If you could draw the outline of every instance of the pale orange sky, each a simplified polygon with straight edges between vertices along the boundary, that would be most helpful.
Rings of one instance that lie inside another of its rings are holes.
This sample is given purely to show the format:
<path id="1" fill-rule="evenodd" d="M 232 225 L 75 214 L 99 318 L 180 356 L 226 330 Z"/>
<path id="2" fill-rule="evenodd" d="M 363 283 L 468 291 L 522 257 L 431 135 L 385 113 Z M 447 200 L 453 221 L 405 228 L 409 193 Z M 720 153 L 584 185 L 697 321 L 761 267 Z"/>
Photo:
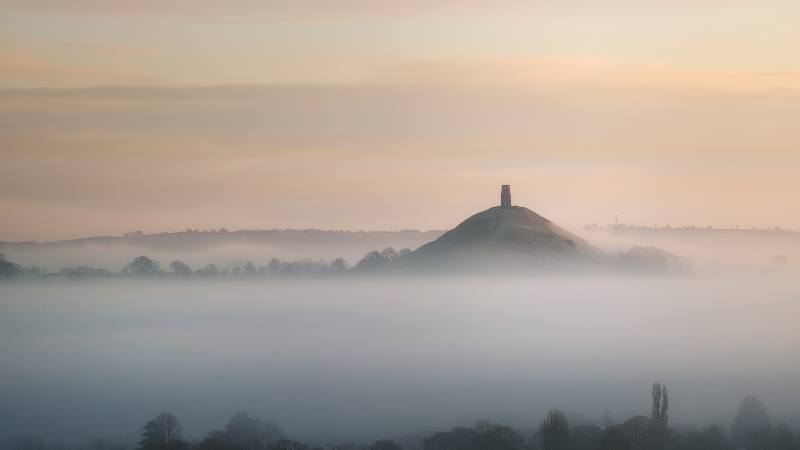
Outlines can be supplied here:
<path id="1" fill-rule="evenodd" d="M 193 228 L 262 228 L 283 227 L 351 229 L 449 228 L 471 213 L 496 203 L 500 183 L 511 183 L 516 202 L 567 225 L 611 222 L 616 213 L 627 222 L 645 224 L 800 227 L 800 148 L 800 3 L 788 1 L 499 1 L 403 2 L 402 6 L 354 0 L 336 2 L 296 1 L 168 2 L 79 0 L 74 2 L 5 0 L 0 7 L 0 240 L 51 239 L 142 230 L 154 232 Z"/>

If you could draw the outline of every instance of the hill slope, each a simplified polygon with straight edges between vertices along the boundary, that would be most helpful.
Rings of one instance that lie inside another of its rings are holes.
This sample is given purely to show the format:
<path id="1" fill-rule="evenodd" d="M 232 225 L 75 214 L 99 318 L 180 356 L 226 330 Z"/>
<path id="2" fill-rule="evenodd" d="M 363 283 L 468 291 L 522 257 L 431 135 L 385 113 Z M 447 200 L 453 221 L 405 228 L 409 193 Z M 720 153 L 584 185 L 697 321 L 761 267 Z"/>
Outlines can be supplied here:
<path id="1" fill-rule="evenodd" d="M 504 208 L 497 206 L 474 215 L 437 239 L 419 248 L 407 258 L 407 267 L 428 269 L 432 267 L 447 269 L 493 269 L 506 271 L 518 269 L 522 271 L 532 267 L 594 266 L 608 258 L 607 254 L 575 235 L 561 228 L 547 219 L 526 208 L 517 206 Z"/>

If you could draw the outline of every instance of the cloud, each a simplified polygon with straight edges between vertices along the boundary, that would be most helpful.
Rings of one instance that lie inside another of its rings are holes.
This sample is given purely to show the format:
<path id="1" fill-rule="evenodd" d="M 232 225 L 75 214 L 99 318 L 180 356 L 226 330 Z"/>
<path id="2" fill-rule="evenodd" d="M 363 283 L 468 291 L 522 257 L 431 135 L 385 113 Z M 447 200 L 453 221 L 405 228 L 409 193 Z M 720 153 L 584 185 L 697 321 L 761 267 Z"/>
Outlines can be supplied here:
<path id="1" fill-rule="evenodd" d="M 10 52 L 0 52 L 0 67 L 2 71 L 28 73 L 28 72 L 45 70 L 52 67 L 46 61 L 33 55 Z"/>
<path id="2" fill-rule="evenodd" d="M 376 67 L 367 81 L 379 83 L 439 84 L 458 85 L 486 85 L 528 87 L 532 86 L 562 88 L 566 87 L 595 89 L 601 87 L 640 89 L 678 89 L 711 92 L 718 91 L 761 91 L 779 88 L 800 90 L 800 80 L 795 72 L 776 72 L 765 74 L 738 73 L 734 71 L 688 68 L 660 64 L 614 62 L 600 58 L 552 58 L 530 58 L 478 60 L 452 60 L 406 61 Z M 779 82 L 765 82 L 764 78 L 780 78 Z"/>
<path id="3" fill-rule="evenodd" d="M 297 0 L 290 2 L 274 0 L 235 0 L 223 3 L 210 0 L 202 0 L 167 2 L 156 0 L 127 1 L 79 0 L 67 3 L 56 0 L 41 0 L 34 2 L 18 0 L 4 1 L 5 7 L 24 11 L 81 14 L 124 14 L 202 17 L 209 16 L 252 18 L 254 14 L 262 18 L 339 18 L 357 16 L 379 15 L 445 11 L 459 8 L 478 9 L 487 9 L 488 5 L 483 2 L 468 0 L 464 1 L 446 0 L 431 1 L 409 0 L 402 2 L 377 2 L 366 0 L 341 0 L 334 2 L 311 0 Z M 505 4 L 518 7 L 526 3 L 519 1 L 506 1 Z M 503 7 L 495 2 L 492 8 Z"/>
<path id="4" fill-rule="evenodd" d="M 535 208 L 568 224 L 594 223 L 609 210 L 636 211 L 640 223 L 718 223 L 719 217 L 749 224 L 756 210 L 760 223 L 799 227 L 797 199 L 791 188 L 800 160 L 793 143 L 800 139 L 794 118 L 800 115 L 798 94 L 756 95 L 725 90 L 703 91 L 642 87 L 573 87 L 562 85 L 449 85 L 406 83 L 362 83 L 324 86 L 247 86 L 0 90 L 0 209 L 15 220 L 0 223 L 0 239 L 81 236 L 89 230 L 116 233 L 139 227 L 154 231 L 202 227 L 430 228 L 446 228 L 454 219 L 495 201 L 495 185 L 512 182 Z"/>
<path id="5" fill-rule="evenodd" d="M 424 75 L 432 80 L 521 83 L 531 82 L 658 84 L 700 84 L 707 88 L 736 88 L 760 83 L 730 74 L 781 71 L 796 65 L 793 41 L 797 29 L 785 17 L 792 17 L 795 6 L 784 7 L 781 0 L 768 6 L 707 0 L 699 2 L 668 2 L 620 0 L 548 2 L 500 1 L 371 2 L 352 0 L 337 2 L 296 1 L 292 2 L 234 0 L 223 3 L 200 0 L 193 2 L 104 2 L 92 0 L 23 2 L 11 0 L 0 7 L 5 14 L 3 48 L 16 53 L 30 53 L 51 66 L 26 77 L 0 73 L 0 85 L 83 86 L 94 84 L 137 84 L 146 79 L 179 84 L 321 83 L 359 81 L 368 78 L 418 82 Z M 791 87 L 795 82 L 784 78 L 769 85 Z M 716 18 L 714 27 L 707 26 L 710 17 Z M 60 83 L 57 74 L 66 73 Z"/>
<path id="6" fill-rule="evenodd" d="M 6 0 L 3 6 L 12 10 L 43 13 L 107 15 L 139 15 L 196 18 L 214 18 L 218 20 L 246 21 L 263 20 L 324 20 L 347 19 L 360 17 L 417 15 L 506 14 L 533 13 L 551 11 L 629 9 L 663 7 L 665 2 L 657 0 L 568 0 L 557 2 L 545 0 L 505 0 L 497 1 L 475 0 L 408 0 L 400 2 L 384 2 L 368 0 L 339 0 L 335 1 L 303 0 L 286 1 L 274 0 L 233 0 L 225 2 L 210 0 L 185 0 L 166 2 L 159 0 L 125 0 L 115 1 L 93 0 L 78 0 L 67 2 L 56 0 Z M 672 6 L 678 7 L 704 5 L 730 6 L 735 3 L 746 4 L 744 0 L 695 0 L 674 2 Z"/>
<path id="7" fill-rule="evenodd" d="M 107 66 L 100 68 L 91 67 L 84 65 L 58 63 L 39 55 L 38 53 L 25 50 L 0 50 L 0 86 L 29 87 L 58 86 L 89 86 L 97 84 L 138 84 L 155 82 L 155 78 L 137 75 L 120 70 L 114 70 Z M 14 49 L 13 45 L 7 46 Z"/>

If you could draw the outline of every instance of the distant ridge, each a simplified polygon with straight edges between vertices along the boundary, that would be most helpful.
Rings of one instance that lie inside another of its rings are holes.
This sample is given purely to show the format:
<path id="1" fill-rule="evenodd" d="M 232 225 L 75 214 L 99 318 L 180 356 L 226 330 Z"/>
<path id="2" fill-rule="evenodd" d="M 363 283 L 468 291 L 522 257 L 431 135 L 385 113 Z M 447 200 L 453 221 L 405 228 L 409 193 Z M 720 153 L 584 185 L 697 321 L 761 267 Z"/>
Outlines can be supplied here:
<path id="1" fill-rule="evenodd" d="M 231 231 L 203 230 L 191 230 L 171 232 L 147 233 L 135 232 L 119 236 L 107 235 L 45 241 L 0 241 L 0 248 L 40 248 L 74 246 L 101 244 L 132 244 L 147 248 L 168 249 L 172 248 L 181 249 L 188 248 L 193 249 L 204 248 L 238 242 L 253 243 L 272 243 L 275 239 L 294 240 L 317 240 L 325 238 L 337 239 L 345 242 L 349 240 L 371 238 L 379 240 L 387 236 L 397 236 L 413 238 L 435 238 L 442 234 L 444 230 L 430 230 L 422 231 L 414 229 L 408 229 L 393 231 L 376 230 L 372 231 L 352 230 L 294 229 L 244 229 Z"/>
<path id="2" fill-rule="evenodd" d="M 338 231 L 330 230 L 264 229 L 266 230 L 190 231 L 148 234 L 135 232 L 122 236 L 101 236 L 67 240 L 43 242 L 0 242 L 0 253 L 4 253 L 8 258 L 27 266 L 40 266 L 54 268 L 81 265 L 118 270 L 136 256 L 146 255 L 165 264 L 177 259 L 195 266 L 204 266 L 210 262 L 225 264 L 237 260 L 250 260 L 264 265 L 269 259 L 275 257 L 285 260 L 299 260 L 305 258 L 331 260 L 341 257 L 351 263 L 357 261 L 372 249 L 390 246 L 398 249 L 407 248 L 416 248 L 440 236 L 445 231 L 422 231 L 412 230 L 390 231 Z"/>
<path id="3" fill-rule="evenodd" d="M 511 203 L 511 185 L 502 185 L 500 205 L 475 214 L 447 232 L 409 230 L 393 231 L 340 231 L 308 229 L 237 230 L 190 230 L 169 233 L 145 234 L 139 231 L 120 236 L 102 236 L 62 241 L 40 242 L 0 242 L 0 252 L 22 264 L 46 267 L 59 264 L 63 267 L 77 265 L 115 269 L 142 255 L 165 261 L 180 259 L 191 264 L 207 264 L 207 260 L 224 261 L 234 266 L 245 260 L 266 261 L 272 258 L 309 261 L 322 259 L 359 261 L 353 267 L 353 273 L 413 272 L 424 274 L 437 272 L 510 273 L 521 274 L 548 271 L 602 271 L 615 270 L 655 272 L 686 272 L 687 263 L 682 259 L 652 246 L 636 247 L 619 254 L 608 253 L 531 210 Z"/>

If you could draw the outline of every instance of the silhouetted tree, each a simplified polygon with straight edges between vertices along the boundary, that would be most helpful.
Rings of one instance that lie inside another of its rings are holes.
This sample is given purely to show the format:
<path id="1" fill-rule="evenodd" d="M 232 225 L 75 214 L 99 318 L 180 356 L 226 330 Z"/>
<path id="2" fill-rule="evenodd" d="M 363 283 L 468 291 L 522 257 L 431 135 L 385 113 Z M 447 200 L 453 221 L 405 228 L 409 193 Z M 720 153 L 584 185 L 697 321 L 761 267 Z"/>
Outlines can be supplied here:
<path id="1" fill-rule="evenodd" d="M 800 450 L 800 437 L 796 436 L 792 428 L 787 424 L 783 423 L 775 428 L 774 431 L 773 448 L 776 450 Z"/>
<path id="2" fill-rule="evenodd" d="M 539 432 L 544 450 L 569 450 L 569 425 L 566 417 L 559 409 L 555 409 L 548 412 L 548 413 L 541 423 Z"/>
<path id="3" fill-rule="evenodd" d="M 753 429 L 743 437 L 739 438 L 743 441 L 737 447 L 749 450 L 796 450 L 800 449 L 800 437 L 795 436 L 794 432 L 790 426 L 785 423 L 777 426 L 768 425 Z"/>
<path id="4" fill-rule="evenodd" d="M 391 247 L 388 247 L 381 251 L 381 256 L 386 263 L 390 263 L 395 259 L 397 258 L 398 254 L 395 249 Z"/>
<path id="5" fill-rule="evenodd" d="M 652 408 L 651 417 L 656 424 L 666 427 L 668 423 L 668 395 L 666 385 L 659 383 L 654 383 L 652 387 Z"/>
<path id="6" fill-rule="evenodd" d="M 629 442 L 632 449 L 637 450 L 646 449 L 651 443 L 651 434 L 653 427 L 651 417 L 641 416 L 635 416 L 625 422 L 619 426 Z"/>
<path id="7" fill-rule="evenodd" d="M 370 445 L 368 449 L 371 450 L 402 450 L 400 446 L 391 440 L 379 440 Z"/>
<path id="8" fill-rule="evenodd" d="M 347 271 L 347 267 L 346 263 L 344 259 L 340 257 L 333 260 L 330 265 L 330 269 L 332 273 L 337 274 L 343 273 Z"/>
<path id="9" fill-rule="evenodd" d="M 127 446 L 123 443 L 106 439 L 93 439 L 80 447 L 80 450 L 127 450 Z"/>
<path id="10" fill-rule="evenodd" d="M 716 425 L 711 425 L 703 428 L 701 436 L 702 436 L 702 441 L 701 446 L 696 450 L 730 450 L 733 448 L 726 438 L 721 428 Z"/>
<path id="11" fill-rule="evenodd" d="M 524 437 L 516 430 L 507 426 L 486 421 L 481 421 L 476 424 L 474 428 L 457 427 L 447 432 L 436 433 L 423 441 L 423 450 L 520 450 L 524 448 Z"/>
<path id="12" fill-rule="evenodd" d="M 442 432 L 436 433 L 423 441 L 423 446 L 424 450 L 458 450 L 471 448 L 472 443 L 477 435 L 477 431 L 471 428 L 457 427 L 447 432 Z"/>
<path id="13" fill-rule="evenodd" d="M 775 431 L 770 425 L 768 427 L 750 432 L 744 439 L 742 447 L 748 450 L 776 450 L 776 438 Z"/>
<path id="14" fill-rule="evenodd" d="M 0 278 L 9 278 L 17 276 L 20 272 L 20 266 L 14 263 L 7 260 L 4 254 L 0 253 Z"/>
<path id="15" fill-rule="evenodd" d="M 322 261 L 314 261 L 310 259 L 304 259 L 292 262 L 282 261 L 276 258 L 272 258 L 267 265 L 266 270 L 269 275 L 283 277 L 310 276 L 321 276 L 330 273 L 330 267 Z"/>
<path id="16" fill-rule="evenodd" d="M 199 269 L 195 271 L 195 274 L 199 276 L 211 277 L 219 275 L 219 270 L 215 264 L 208 264 L 205 268 Z"/>
<path id="17" fill-rule="evenodd" d="M 170 263 L 171 270 L 177 275 L 180 275 L 184 276 L 192 274 L 192 268 L 187 264 L 179 260 L 175 260 Z"/>
<path id="18" fill-rule="evenodd" d="M 510 427 L 501 424 L 493 423 L 486 421 L 481 421 L 476 424 L 475 429 L 477 433 L 473 438 L 471 444 L 471 448 L 475 449 L 498 450 L 521 450 L 524 445 L 524 438 L 518 431 Z"/>
<path id="19" fill-rule="evenodd" d="M 649 441 L 648 447 L 652 450 L 664 450 L 668 437 L 668 412 L 669 402 L 667 389 L 665 385 L 657 382 L 652 385 L 652 390 L 651 429 L 648 437 Z"/>
<path id="20" fill-rule="evenodd" d="M 300 442 L 287 439 L 283 439 L 271 444 L 268 448 L 268 450 L 309 450 L 309 447 L 304 444 Z"/>
<path id="21" fill-rule="evenodd" d="M 188 444 L 182 439 L 180 423 L 176 417 L 170 413 L 164 412 L 155 418 L 147 422 L 144 426 L 140 434 L 141 438 L 139 445 L 139 450 L 182 450 L 188 448 Z"/>
<path id="22" fill-rule="evenodd" d="M 138 256 L 124 267 L 125 272 L 141 276 L 150 276 L 162 273 L 158 262 L 151 259 L 145 256 Z"/>
<path id="23" fill-rule="evenodd" d="M 603 435 L 603 431 L 599 426 L 593 425 L 580 425 L 571 429 L 570 430 L 570 445 L 572 449 L 579 450 L 594 450 L 600 447 Z"/>
<path id="24" fill-rule="evenodd" d="M 281 264 L 281 260 L 273 257 L 268 262 L 266 267 L 267 271 L 268 274 L 277 275 L 279 271 Z"/>
<path id="25" fill-rule="evenodd" d="M 247 450 L 263 450 L 270 444 L 285 438 L 283 430 L 277 425 L 272 422 L 266 421 L 251 417 L 245 413 L 239 412 L 230 419 L 225 429 L 225 437 L 228 443 Z"/>
<path id="26" fill-rule="evenodd" d="M 747 395 L 741 402 L 734 420 L 731 431 L 733 443 L 738 447 L 749 448 L 748 444 L 752 444 L 753 436 L 759 433 L 764 434 L 770 427 L 770 419 L 766 409 L 761 402 L 751 395 Z"/>
<path id="27" fill-rule="evenodd" d="M 352 443 L 343 443 L 345 444 L 340 444 L 332 446 L 329 450 L 364 450 L 363 446 L 359 446 L 359 445 Z"/>
<path id="28" fill-rule="evenodd" d="M 384 267 L 394 261 L 398 258 L 398 254 L 392 247 L 388 247 L 381 251 L 382 252 L 374 251 L 368 252 L 356 265 L 354 270 L 363 271 L 369 271 L 378 269 Z"/>
<path id="29" fill-rule="evenodd" d="M 376 251 L 369 251 L 356 265 L 354 270 L 361 271 L 368 271 L 375 270 L 383 266 L 386 262 L 380 252 Z"/>
<path id="30" fill-rule="evenodd" d="M 602 435 L 599 450 L 631 450 L 631 445 L 630 441 L 620 426 L 612 426 L 605 430 Z"/>
<path id="31" fill-rule="evenodd" d="M 257 274 L 258 271 L 256 267 L 253 263 L 254 262 L 247 260 L 249 261 L 246 261 L 242 268 L 242 272 L 246 275 L 251 276 Z"/>
<path id="32" fill-rule="evenodd" d="M 196 446 L 200 450 L 243 450 L 235 446 L 230 445 L 227 439 L 225 432 L 221 430 L 215 430 L 208 433 L 204 439 Z"/>
<path id="33" fill-rule="evenodd" d="M 725 438 L 719 426 L 707 426 L 702 431 L 694 430 L 685 431 L 681 433 L 677 433 L 673 436 L 672 443 L 670 447 L 677 450 L 732 450 L 732 446 Z"/>

